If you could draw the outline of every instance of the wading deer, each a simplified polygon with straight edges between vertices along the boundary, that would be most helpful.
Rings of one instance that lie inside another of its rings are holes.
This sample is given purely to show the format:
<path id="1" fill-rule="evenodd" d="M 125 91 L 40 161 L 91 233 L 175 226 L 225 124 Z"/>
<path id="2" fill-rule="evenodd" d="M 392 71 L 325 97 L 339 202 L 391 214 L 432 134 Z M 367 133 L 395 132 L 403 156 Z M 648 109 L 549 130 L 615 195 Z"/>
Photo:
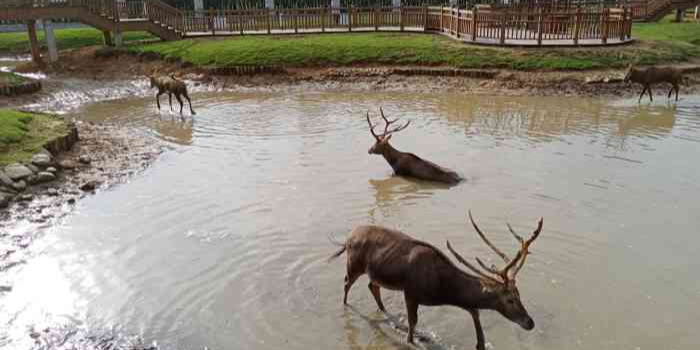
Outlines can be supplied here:
<path id="1" fill-rule="evenodd" d="M 447 247 L 456 259 L 476 274 L 470 274 L 458 268 L 447 256 L 434 246 L 412 238 L 402 232 L 378 226 L 360 226 L 354 229 L 340 250 L 333 254 L 329 260 L 338 257 L 346 251 L 347 257 L 347 270 L 345 278 L 343 303 L 347 304 L 348 293 L 354 282 L 363 274 L 368 274 L 370 281 L 368 287 L 381 311 L 386 312 L 381 299 L 380 288 L 403 291 L 409 322 L 407 342 L 412 343 L 419 305 L 433 306 L 448 305 L 462 308 L 471 314 L 476 332 L 478 350 L 485 350 L 485 339 L 479 316 L 479 310 L 494 310 L 526 330 L 531 330 L 536 326 L 521 302 L 519 292 L 515 284 L 515 277 L 526 261 L 529 247 L 542 231 L 543 219 L 539 220 L 538 226 L 526 241 L 508 225 L 509 230 L 520 243 L 520 249 L 512 260 L 491 243 L 477 226 L 469 211 L 469 218 L 474 228 L 483 241 L 507 263 L 500 271 L 494 266 L 488 267 L 478 257 L 476 260 L 483 270 L 471 264 L 455 251 L 447 240 Z"/>
<path id="2" fill-rule="evenodd" d="M 172 111 L 172 97 L 173 93 L 180 104 L 180 114 L 182 114 L 184 104 L 180 96 L 184 96 L 189 103 L 190 110 L 192 115 L 196 114 L 193 109 L 190 98 L 188 95 L 186 84 L 171 74 L 170 76 L 150 76 L 150 80 L 151 88 L 157 88 L 158 90 L 156 97 L 157 105 L 159 110 L 161 109 L 159 98 L 163 93 L 168 93 L 170 106 Z"/>
<path id="3" fill-rule="evenodd" d="M 668 93 L 667 98 L 670 98 L 673 91 L 675 90 L 675 99 L 677 102 L 678 98 L 680 84 L 683 80 L 683 75 L 680 69 L 672 67 L 659 67 L 637 68 L 630 64 L 624 78 L 624 82 L 635 82 L 640 84 L 644 87 L 640 94 L 639 98 L 639 102 L 647 90 L 651 102 L 653 101 L 651 85 L 658 83 L 667 82 L 671 84 L 672 86 Z"/>
<path id="4" fill-rule="evenodd" d="M 377 142 L 369 149 L 368 153 L 382 155 L 392 168 L 395 174 L 424 180 L 433 181 L 450 184 L 458 184 L 462 179 L 456 172 L 439 166 L 429 161 L 422 159 L 414 154 L 399 151 L 392 147 L 389 142 L 393 133 L 403 130 L 410 125 L 410 120 L 402 126 L 389 130 L 390 125 L 398 121 L 398 119 L 390 121 L 386 118 L 381 107 L 379 112 L 385 123 L 384 132 L 381 134 L 376 134 L 374 129 L 375 125 L 372 124 L 368 112 L 366 118 L 370 128 L 370 132 Z"/>

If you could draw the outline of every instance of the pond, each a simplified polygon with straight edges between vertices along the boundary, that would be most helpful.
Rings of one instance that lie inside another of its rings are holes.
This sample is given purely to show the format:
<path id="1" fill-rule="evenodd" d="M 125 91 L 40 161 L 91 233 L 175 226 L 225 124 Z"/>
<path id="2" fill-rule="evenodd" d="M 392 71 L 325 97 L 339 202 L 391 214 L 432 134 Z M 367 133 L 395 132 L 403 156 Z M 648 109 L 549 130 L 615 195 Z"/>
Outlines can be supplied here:
<path id="1" fill-rule="evenodd" d="M 342 305 L 344 258 L 326 262 L 336 248 L 328 239 L 342 240 L 354 226 L 371 223 L 396 228 L 444 249 L 447 238 L 462 255 L 499 262 L 467 223 L 467 209 L 495 244 L 512 253 L 518 247 L 506 228 L 507 221 L 523 235 L 530 234 L 541 216 L 545 227 L 517 281 L 523 302 L 538 326 L 529 333 L 494 312 L 482 312 L 487 341 L 496 349 L 689 349 L 700 343 L 697 325 L 700 320 L 700 301 L 698 212 L 700 129 L 700 97 L 685 96 L 678 104 L 637 104 L 636 99 L 526 98 L 400 93 L 295 92 L 282 94 L 197 94 L 195 118 L 182 121 L 174 114 L 156 112 L 151 98 L 95 103 L 78 112 L 83 120 L 116 122 L 148 128 L 174 146 L 150 168 L 125 184 L 80 201 L 75 212 L 54 226 L 46 227 L 32 249 L 32 258 L 11 273 L 13 290 L 0 297 L 0 342 L 11 348 L 30 348 L 34 342 L 27 329 L 66 328 L 67 345 L 86 346 L 70 336 L 104 329 L 115 336 L 137 335 L 166 349 L 404 349 L 405 333 L 391 325 L 406 321 L 402 294 L 383 291 L 390 318 L 379 313 L 362 277 L 350 292 L 349 308 Z M 392 145 L 457 171 L 468 180 L 451 188 L 394 177 L 386 161 L 366 152 L 373 142 L 364 117 L 367 110 L 376 119 L 381 105 L 388 117 L 412 121 L 411 126 L 393 136 Z M 426 337 L 418 347 L 436 349 L 473 348 L 476 342 L 471 317 L 459 308 L 421 307 L 417 329 Z"/>

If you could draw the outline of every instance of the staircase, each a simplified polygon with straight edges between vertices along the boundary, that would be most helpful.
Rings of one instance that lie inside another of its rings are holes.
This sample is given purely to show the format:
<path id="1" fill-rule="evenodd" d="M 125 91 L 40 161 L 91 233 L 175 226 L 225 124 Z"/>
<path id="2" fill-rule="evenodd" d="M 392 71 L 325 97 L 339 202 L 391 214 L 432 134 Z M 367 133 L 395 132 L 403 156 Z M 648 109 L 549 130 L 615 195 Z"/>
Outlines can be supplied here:
<path id="1" fill-rule="evenodd" d="M 670 13 L 676 10 L 686 10 L 700 5 L 700 0 L 649 0 L 647 6 L 647 11 L 645 19 L 648 22 L 656 22 L 660 20 Z"/>
<path id="2" fill-rule="evenodd" d="M 104 31 L 118 32 L 139 31 L 146 31 L 166 41 L 181 40 L 185 34 L 182 30 L 184 22 L 182 12 L 159 0 L 0 0 L 0 20 L 15 20 L 19 21 L 58 18 L 75 18 L 83 23 Z"/>

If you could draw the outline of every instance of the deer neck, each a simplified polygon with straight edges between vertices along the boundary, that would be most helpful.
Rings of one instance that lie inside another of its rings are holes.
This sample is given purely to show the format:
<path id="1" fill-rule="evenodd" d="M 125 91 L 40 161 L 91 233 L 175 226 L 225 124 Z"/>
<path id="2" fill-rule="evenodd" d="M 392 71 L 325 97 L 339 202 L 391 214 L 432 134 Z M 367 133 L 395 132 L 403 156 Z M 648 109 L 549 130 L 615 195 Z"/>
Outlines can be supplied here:
<path id="1" fill-rule="evenodd" d="M 463 277 L 455 280 L 454 291 L 455 300 L 451 303 L 455 306 L 465 309 L 494 309 L 498 297 L 495 288 L 477 277 L 469 276 L 463 276 Z"/>
<path id="2" fill-rule="evenodd" d="M 384 149 L 383 150 L 382 155 L 384 158 L 392 167 L 393 168 L 395 164 L 396 164 L 403 153 L 397 150 L 387 143 Z"/>

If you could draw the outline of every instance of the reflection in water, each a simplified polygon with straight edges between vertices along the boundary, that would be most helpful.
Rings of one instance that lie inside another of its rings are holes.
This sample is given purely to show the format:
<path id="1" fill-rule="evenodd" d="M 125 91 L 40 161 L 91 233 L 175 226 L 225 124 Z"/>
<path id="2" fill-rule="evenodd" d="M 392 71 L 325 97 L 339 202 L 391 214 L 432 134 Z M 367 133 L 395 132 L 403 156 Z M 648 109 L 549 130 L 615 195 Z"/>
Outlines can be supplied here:
<path id="1" fill-rule="evenodd" d="M 80 201 L 75 213 L 47 234 L 28 262 L 0 272 L 0 284 L 14 287 L 0 296 L 0 335 L 0 346 L 25 349 L 33 345 L 26 329 L 58 325 L 60 329 L 115 329 L 158 342 L 165 349 L 332 349 L 365 348 L 388 350 L 405 348 L 401 319 L 371 314 L 377 308 L 363 281 L 358 281 L 352 302 L 359 311 L 348 311 L 340 305 L 344 263 L 323 264 L 334 248 L 327 240 L 328 234 L 338 237 L 357 225 L 373 223 L 401 230 L 442 248 L 446 239 L 467 256 L 491 256 L 465 221 L 466 210 L 472 208 L 494 244 L 512 252 L 516 245 L 503 223 L 507 221 L 522 233 L 532 229 L 533 218 L 544 217 L 545 225 L 536 250 L 518 279 L 522 300 L 538 326 L 533 332 L 525 332 L 493 311 L 481 315 L 490 341 L 498 349 L 576 349 L 692 348 L 700 342 L 694 327 L 700 320 L 700 310 L 687 306 L 700 304 L 697 222 L 700 162 L 696 162 L 700 131 L 696 96 L 687 98 L 673 107 L 632 102 L 557 98 L 509 98 L 439 94 L 363 93 L 302 93 L 286 94 L 228 94 L 198 96 L 198 115 L 184 122 L 156 110 L 150 97 L 92 104 L 77 112 L 76 118 L 148 128 L 163 139 L 181 145 L 128 184 Z M 397 148 L 413 152 L 461 172 L 469 181 L 452 188 L 390 176 L 386 163 L 366 154 L 372 141 L 363 116 L 380 105 L 413 124 L 394 140 Z M 453 308 L 421 308 L 419 329 L 429 335 L 420 347 L 461 348 L 474 346 L 473 326 L 464 311 Z M 394 312 L 405 310 L 400 293 L 386 291 L 385 305 Z M 91 332 L 78 331 L 73 343 L 81 350 L 80 336 Z M 41 284 L 47 277 L 54 288 Z"/>

